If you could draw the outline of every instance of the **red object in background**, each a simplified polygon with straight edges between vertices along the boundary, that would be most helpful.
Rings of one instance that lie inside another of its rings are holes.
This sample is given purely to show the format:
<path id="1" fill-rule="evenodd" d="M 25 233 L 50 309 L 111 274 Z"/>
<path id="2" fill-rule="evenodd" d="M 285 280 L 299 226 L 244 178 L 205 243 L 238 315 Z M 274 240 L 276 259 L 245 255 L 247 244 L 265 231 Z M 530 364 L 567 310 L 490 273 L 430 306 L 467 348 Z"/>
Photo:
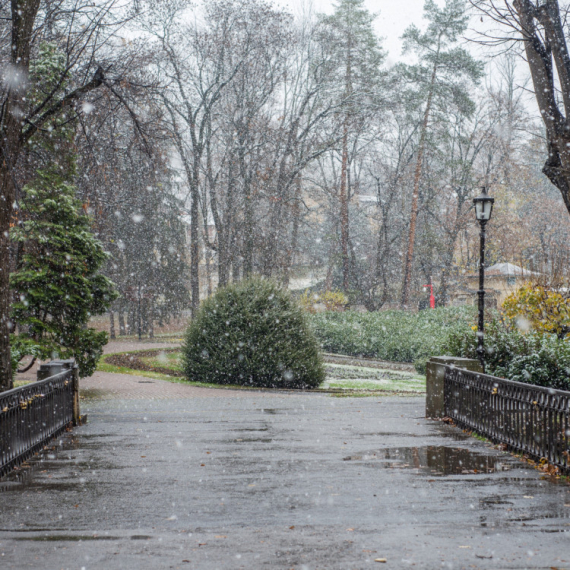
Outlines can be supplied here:
<path id="1" fill-rule="evenodd" d="M 435 309 L 435 298 L 433 292 L 433 285 L 431 284 L 427 284 L 429 285 L 424 285 L 424 289 L 425 289 L 429 288 L 430 292 L 430 307 L 431 309 Z"/>

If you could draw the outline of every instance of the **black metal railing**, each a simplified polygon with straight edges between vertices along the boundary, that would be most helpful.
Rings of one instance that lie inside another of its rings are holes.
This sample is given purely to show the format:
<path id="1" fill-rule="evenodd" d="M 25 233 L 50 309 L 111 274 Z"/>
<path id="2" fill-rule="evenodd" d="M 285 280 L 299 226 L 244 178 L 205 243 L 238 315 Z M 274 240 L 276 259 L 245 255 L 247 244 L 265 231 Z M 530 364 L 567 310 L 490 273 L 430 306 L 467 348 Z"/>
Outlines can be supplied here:
<path id="1" fill-rule="evenodd" d="M 32 384 L 0 393 L 0 477 L 6 474 L 15 467 L 20 465 L 52 439 L 64 431 L 74 420 L 74 402 L 78 400 L 75 369 L 68 369 L 58 374 Z"/>
<path id="2" fill-rule="evenodd" d="M 497 443 L 506 444 L 510 450 L 521 452 L 537 460 L 547 459 L 548 463 L 558 466 L 565 473 L 570 472 L 570 392 L 563 391 L 507 380 L 446 365 L 444 385 L 445 413 L 461 427 L 471 429 Z"/>

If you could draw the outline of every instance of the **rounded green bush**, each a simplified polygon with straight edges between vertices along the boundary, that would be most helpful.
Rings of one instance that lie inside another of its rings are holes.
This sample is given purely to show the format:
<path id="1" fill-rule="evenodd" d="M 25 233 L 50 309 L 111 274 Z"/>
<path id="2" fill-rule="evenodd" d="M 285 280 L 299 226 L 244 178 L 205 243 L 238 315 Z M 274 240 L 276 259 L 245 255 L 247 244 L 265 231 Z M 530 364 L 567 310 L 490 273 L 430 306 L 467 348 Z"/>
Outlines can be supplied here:
<path id="1" fill-rule="evenodd" d="M 214 383 L 276 388 L 317 388 L 324 380 L 325 374 L 318 343 L 302 308 L 292 299 L 288 293 L 269 281 L 256 278 L 218 289 L 215 294 L 203 303 L 196 317 L 189 325 L 183 348 L 183 367 L 188 380 Z"/>

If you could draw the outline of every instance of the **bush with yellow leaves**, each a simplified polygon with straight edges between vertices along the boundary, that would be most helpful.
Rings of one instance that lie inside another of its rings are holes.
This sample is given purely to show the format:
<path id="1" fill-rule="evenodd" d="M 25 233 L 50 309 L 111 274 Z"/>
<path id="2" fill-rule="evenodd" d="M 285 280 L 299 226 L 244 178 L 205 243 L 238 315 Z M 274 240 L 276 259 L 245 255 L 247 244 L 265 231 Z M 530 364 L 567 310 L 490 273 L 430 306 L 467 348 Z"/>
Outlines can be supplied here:
<path id="1" fill-rule="evenodd" d="M 558 338 L 563 339 L 570 331 L 570 299 L 555 291 L 538 284 L 527 283 L 508 296 L 503 304 L 503 310 L 506 316 L 528 325 L 526 328 L 531 328 L 538 332 L 542 332 L 556 334 Z"/>
<path id="2" fill-rule="evenodd" d="M 315 305 L 321 304 L 324 305 L 326 311 L 343 312 L 348 304 L 348 299 L 341 291 L 326 291 L 319 294 L 311 293 L 307 290 L 299 298 L 300 305 L 309 313 L 314 314 L 317 312 Z"/>
<path id="3" fill-rule="evenodd" d="M 324 305 L 327 311 L 340 312 L 344 311 L 348 303 L 348 299 L 342 292 L 338 291 L 325 291 L 319 295 L 318 302 Z"/>

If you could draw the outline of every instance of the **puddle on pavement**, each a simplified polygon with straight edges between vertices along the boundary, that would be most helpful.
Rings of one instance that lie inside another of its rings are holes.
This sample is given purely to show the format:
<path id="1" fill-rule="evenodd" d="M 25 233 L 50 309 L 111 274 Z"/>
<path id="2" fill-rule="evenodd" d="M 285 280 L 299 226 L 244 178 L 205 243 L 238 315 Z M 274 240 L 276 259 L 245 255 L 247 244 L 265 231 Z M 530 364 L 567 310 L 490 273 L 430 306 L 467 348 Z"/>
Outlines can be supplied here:
<path id="1" fill-rule="evenodd" d="M 111 392 L 107 390 L 100 389 L 94 388 L 81 388 L 80 399 L 83 400 L 90 400 L 103 398 L 110 394 Z"/>
<path id="2" fill-rule="evenodd" d="M 415 433 L 406 433 L 405 436 L 412 438 L 420 438 L 424 440 L 428 437 L 439 437 L 453 440 L 454 441 L 468 441 L 471 437 L 469 434 L 458 430 L 454 428 L 453 431 L 433 431 L 429 433 L 429 436 L 423 433 L 413 434 Z M 359 434 L 362 437 L 376 436 L 387 437 L 401 437 L 403 432 L 364 432 Z"/>
<path id="3" fill-rule="evenodd" d="M 42 541 L 53 542 L 65 541 L 74 542 L 90 541 L 113 540 L 121 540 L 121 537 L 115 536 L 83 535 L 45 535 L 43 536 L 23 537 L 19 537 L 12 539 L 19 541 L 31 541 L 44 542 Z"/>
<path id="4" fill-rule="evenodd" d="M 382 449 L 345 457 L 343 461 L 374 462 L 379 462 L 381 467 L 389 469 L 414 469 L 422 471 L 432 476 L 484 474 L 506 471 L 513 469 L 529 469 L 527 465 L 503 456 L 478 453 L 464 448 L 441 446 L 425 446 L 423 447 L 406 447 Z"/>
<path id="5" fill-rule="evenodd" d="M 27 537 L 17 537 L 13 539 L 17 541 L 52 542 L 71 542 L 94 541 L 122 540 L 124 537 L 104 535 L 103 536 L 97 535 L 48 535 Z M 146 535 L 133 535 L 129 537 L 132 540 L 149 540 L 153 537 Z"/>

